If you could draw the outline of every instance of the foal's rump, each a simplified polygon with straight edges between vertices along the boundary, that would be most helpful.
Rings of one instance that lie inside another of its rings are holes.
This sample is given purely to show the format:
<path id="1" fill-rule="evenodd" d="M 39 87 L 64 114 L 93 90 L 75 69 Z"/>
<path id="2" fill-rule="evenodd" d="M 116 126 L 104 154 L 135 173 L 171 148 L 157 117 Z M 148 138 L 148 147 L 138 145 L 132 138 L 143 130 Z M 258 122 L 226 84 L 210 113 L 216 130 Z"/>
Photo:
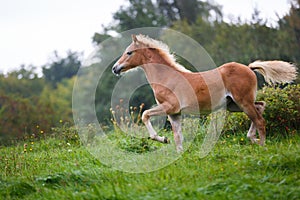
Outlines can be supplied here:
<path id="1" fill-rule="evenodd" d="M 234 62 L 224 64 L 218 68 L 221 75 L 222 76 L 226 91 L 226 102 L 228 111 L 237 112 L 242 111 L 241 107 L 245 104 L 255 104 L 256 93 L 257 87 L 257 78 L 254 72 L 255 71 L 262 74 L 267 83 L 271 84 L 280 83 L 288 83 L 293 81 L 296 77 L 297 73 L 295 65 L 287 62 L 281 61 L 256 61 L 249 64 L 249 66 Z"/>
<path id="2" fill-rule="evenodd" d="M 232 63 L 227 63 L 219 67 L 218 69 L 222 77 L 224 85 L 226 92 L 226 97 L 225 95 L 226 100 L 227 110 L 234 112 L 239 112 L 243 110 L 240 108 L 249 103 L 254 104 L 256 96 L 257 84 L 257 79 L 255 73 L 248 66 L 234 62 L 230 62 Z"/>

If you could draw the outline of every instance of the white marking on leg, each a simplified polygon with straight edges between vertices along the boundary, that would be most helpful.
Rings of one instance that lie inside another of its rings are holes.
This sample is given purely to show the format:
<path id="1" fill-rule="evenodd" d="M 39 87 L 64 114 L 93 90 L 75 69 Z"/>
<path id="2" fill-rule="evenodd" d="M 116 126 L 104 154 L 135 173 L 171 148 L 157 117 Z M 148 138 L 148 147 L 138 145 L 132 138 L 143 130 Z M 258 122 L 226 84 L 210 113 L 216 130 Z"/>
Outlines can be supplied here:
<path id="1" fill-rule="evenodd" d="M 260 115 L 262 116 L 262 115 L 264 111 L 266 106 L 266 102 L 262 101 L 257 101 L 259 102 L 255 102 L 255 106 Z M 257 143 L 261 145 L 264 145 L 265 141 L 265 134 L 264 136 L 260 134 L 260 138 L 256 140 L 256 144 Z M 263 123 L 265 123 L 265 121 L 263 118 Z M 264 127 L 265 129 L 265 124 Z"/>
<path id="2" fill-rule="evenodd" d="M 253 122 L 251 122 L 251 125 L 247 134 L 247 137 L 250 139 L 252 143 L 257 143 L 256 132 L 256 128 Z"/>
<path id="3" fill-rule="evenodd" d="M 256 136 L 256 129 L 257 131 L 256 127 L 252 121 L 251 124 L 251 125 L 247 134 L 247 137 L 250 139 L 252 143 L 259 143 L 260 141 L 260 139 L 257 139 Z M 255 107 L 258 112 L 262 115 L 262 114 L 265 109 L 266 103 L 263 101 L 257 101 L 259 102 L 255 102 Z"/>
<path id="4" fill-rule="evenodd" d="M 164 137 L 158 136 L 152 125 L 150 121 L 150 117 L 153 116 L 165 115 L 165 113 L 162 105 L 159 105 L 155 107 L 148 110 L 145 110 L 143 114 L 142 115 L 142 120 L 144 123 L 149 133 L 151 139 L 163 143 L 167 143 L 168 141 L 166 137 Z"/>
<path id="5" fill-rule="evenodd" d="M 150 139 L 155 140 L 162 143 L 166 143 L 166 141 L 165 137 L 162 137 L 158 135 L 157 134 L 152 125 L 150 121 L 151 120 L 147 120 L 145 123 L 145 125 L 150 135 Z"/>
<path id="6" fill-rule="evenodd" d="M 181 124 L 180 119 L 181 121 L 181 116 L 179 115 L 170 115 L 168 116 L 172 126 L 174 137 L 174 139 L 176 147 L 177 152 L 179 152 L 179 153 L 183 151 L 183 145 L 182 147 L 183 137 L 181 129 Z"/>

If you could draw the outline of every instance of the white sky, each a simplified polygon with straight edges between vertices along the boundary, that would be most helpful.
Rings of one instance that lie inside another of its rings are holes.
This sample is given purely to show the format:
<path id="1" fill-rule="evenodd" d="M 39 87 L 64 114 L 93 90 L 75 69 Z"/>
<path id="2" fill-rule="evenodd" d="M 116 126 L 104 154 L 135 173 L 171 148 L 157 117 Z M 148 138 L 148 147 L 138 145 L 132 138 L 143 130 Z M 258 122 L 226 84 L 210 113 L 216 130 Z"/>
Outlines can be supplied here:
<path id="1" fill-rule="evenodd" d="M 46 64 L 51 56 L 54 50 L 57 50 L 59 54 L 63 56 L 68 50 L 83 52 L 85 58 L 93 51 L 93 47 L 91 38 L 95 32 L 100 32 L 102 23 L 106 25 L 112 21 L 112 13 L 116 12 L 120 6 L 125 4 L 126 0 L 112 0 L 108 1 L 98 0 L 0 0 L 0 72 L 5 73 L 9 71 L 17 69 L 21 64 L 39 66 Z M 259 9 L 263 18 L 268 18 L 270 22 L 274 24 L 278 19 L 276 15 L 282 16 L 288 12 L 290 5 L 289 0 L 214 0 L 223 6 L 223 12 L 226 20 L 239 16 L 243 19 L 251 20 L 251 15 L 255 7 Z"/>

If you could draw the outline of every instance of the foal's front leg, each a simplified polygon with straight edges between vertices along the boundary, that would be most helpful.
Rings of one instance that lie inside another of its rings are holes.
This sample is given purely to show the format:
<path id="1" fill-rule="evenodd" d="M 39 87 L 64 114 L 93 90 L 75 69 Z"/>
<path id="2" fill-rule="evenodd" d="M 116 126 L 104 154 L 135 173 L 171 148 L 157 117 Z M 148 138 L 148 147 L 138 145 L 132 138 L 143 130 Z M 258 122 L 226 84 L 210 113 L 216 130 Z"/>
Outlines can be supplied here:
<path id="1" fill-rule="evenodd" d="M 157 134 L 152 125 L 150 121 L 150 117 L 153 116 L 159 116 L 166 115 L 164 107 L 161 105 L 159 105 L 155 107 L 148 110 L 145 110 L 142 115 L 142 120 L 146 127 L 150 135 L 150 138 L 153 140 L 155 140 L 162 143 L 169 143 L 169 141 L 167 137 L 162 137 L 158 135 Z"/>

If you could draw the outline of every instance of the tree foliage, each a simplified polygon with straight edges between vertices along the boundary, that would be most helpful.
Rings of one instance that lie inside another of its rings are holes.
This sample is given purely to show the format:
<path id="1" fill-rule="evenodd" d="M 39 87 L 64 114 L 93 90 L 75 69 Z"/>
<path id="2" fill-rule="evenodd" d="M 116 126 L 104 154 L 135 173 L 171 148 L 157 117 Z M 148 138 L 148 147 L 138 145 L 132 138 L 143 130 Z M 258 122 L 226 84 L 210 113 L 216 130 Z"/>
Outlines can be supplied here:
<path id="1" fill-rule="evenodd" d="M 230 22 L 223 21 L 221 6 L 210 1 L 194 0 L 128 0 L 126 5 L 122 6 L 113 16 L 113 20 L 108 26 L 104 26 L 102 32 L 93 34 L 93 43 L 100 46 L 100 50 L 105 48 L 110 55 L 120 51 L 117 45 L 110 47 L 105 46 L 103 42 L 110 37 L 111 31 L 120 32 L 135 28 L 154 26 L 159 27 L 168 27 L 188 35 L 202 45 L 211 56 L 217 65 L 231 61 L 235 61 L 247 64 L 255 60 L 283 60 L 295 63 L 300 63 L 300 0 L 292 0 L 290 12 L 278 20 L 278 25 L 270 27 L 266 20 L 262 19 L 258 10 L 254 10 L 252 19 L 249 23 L 238 20 Z M 68 51 L 66 57 L 61 57 L 55 51 L 52 60 L 42 67 L 42 75 L 35 72 L 36 66 L 21 66 L 20 69 L 5 75 L 0 75 L 0 140 L 12 136 L 20 136 L 24 134 L 35 134 L 48 131 L 62 120 L 72 122 L 72 92 L 76 74 L 81 64 L 81 53 Z M 85 73 L 89 73 L 88 78 L 81 81 L 81 93 L 75 98 L 80 98 L 83 103 L 79 105 L 82 117 L 89 121 L 91 111 L 86 109 L 85 105 L 95 105 L 98 119 L 100 123 L 110 123 L 111 96 L 115 85 L 119 79 L 112 74 L 110 69 L 113 61 L 108 60 L 107 54 L 99 52 L 101 61 L 91 66 Z M 154 102 L 153 94 L 149 86 L 145 86 L 136 91 L 130 99 L 130 104 L 137 107 L 144 102 L 146 108 L 151 107 Z M 97 87 L 94 94 L 88 89 L 95 80 L 94 74 L 106 67 L 108 62 L 109 67 L 103 72 L 101 83 Z M 94 100 L 88 99 L 90 95 L 96 95 Z M 183 59 L 178 59 L 182 64 L 186 64 Z M 296 83 L 300 83 L 299 75 Z M 78 80 L 84 76 L 78 76 Z M 120 92 L 125 94 L 126 90 Z"/>
<path id="2" fill-rule="evenodd" d="M 105 27 L 103 33 L 95 33 L 93 37 L 93 41 L 97 44 L 99 44 L 106 39 L 109 34 L 109 31 L 113 30 L 119 32 L 125 31 L 131 29 L 143 27 L 170 27 L 175 22 L 184 20 L 191 24 L 195 23 L 199 17 L 206 21 L 216 20 L 218 21 L 222 19 L 222 14 L 220 6 L 213 3 L 201 1 L 193 0 L 158 0 L 154 1 L 150 0 L 128 0 L 129 6 L 121 6 L 119 10 L 113 15 L 114 20 L 109 26 Z"/>
<path id="3" fill-rule="evenodd" d="M 76 52 L 70 52 L 72 51 L 67 52 L 67 56 L 66 58 L 62 58 L 58 56 L 57 52 L 55 50 L 54 55 L 54 59 L 49 64 L 44 66 L 43 69 L 43 74 L 45 78 L 46 81 L 49 82 L 55 87 L 57 83 L 61 81 L 65 78 L 70 78 L 77 74 L 77 72 L 81 64 L 80 58 L 80 54 Z"/>
<path id="4" fill-rule="evenodd" d="M 75 78 L 70 75 L 74 73 L 73 69 L 78 67 L 78 63 L 75 59 L 74 54 L 70 55 L 66 59 L 62 58 L 60 61 L 60 67 L 63 68 L 65 76 L 64 77 L 59 74 L 60 79 L 55 79 L 57 82 L 51 82 L 45 77 L 40 77 L 35 71 L 35 67 L 30 66 L 28 67 L 23 66 L 18 70 L 12 72 L 5 75 L 0 75 L 0 144 L 9 144 L 13 138 L 21 138 L 25 135 L 29 135 L 32 137 L 39 137 L 50 132 L 51 128 L 63 122 L 70 122 L 72 125 L 72 90 Z M 52 63 L 51 66 L 56 66 L 56 63 Z M 67 62 L 68 60 L 72 60 L 72 62 Z"/>

